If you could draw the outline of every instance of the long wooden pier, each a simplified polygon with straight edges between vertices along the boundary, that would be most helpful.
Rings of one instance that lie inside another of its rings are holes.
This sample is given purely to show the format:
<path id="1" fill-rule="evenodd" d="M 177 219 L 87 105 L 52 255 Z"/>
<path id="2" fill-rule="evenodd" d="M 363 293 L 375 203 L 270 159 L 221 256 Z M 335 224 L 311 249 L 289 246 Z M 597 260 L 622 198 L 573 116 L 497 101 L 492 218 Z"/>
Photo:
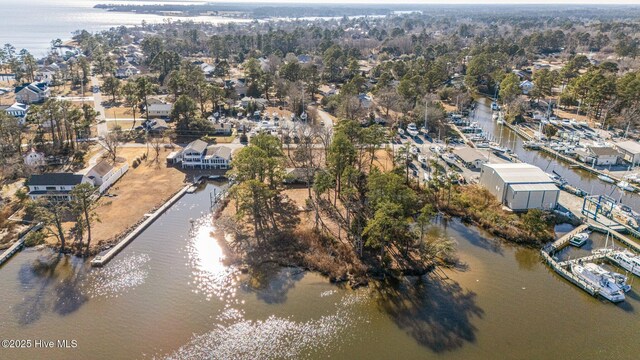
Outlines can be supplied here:
<path id="1" fill-rule="evenodd" d="M 185 186 L 139 225 L 133 231 L 128 234 L 117 244 L 106 253 L 105 254 L 96 256 L 91 262 L 91 266 L 96 267 L 101 267 L 105 265 L 133 240 L 171 206 L 183 196 L 192 185 L 191 183 Z"/>
<path id="2" fill-rule="evenodd" d="M 21 250 L 24 245 L 27 235 L 32 231 L 36 231 L 42 229 L 42 225 L 43 224 L 39 223 L 27 229 L 24 233 L 22 233 L 19 237 L 17 241 L 10 247 L 3 252 L 0 256 L 0 266 L 10 259 L 14 254 Z"/>
<path id="3" fill-rule="evenodd" d="M 21 249 L 24 244 L 25 241 L 25 237 L 21 237 L 23 238 L 18 239 L 13 245 L 3 252 L 0 256 L 0 266 L 3 264 L 8 260 L 17 252 Z"/>

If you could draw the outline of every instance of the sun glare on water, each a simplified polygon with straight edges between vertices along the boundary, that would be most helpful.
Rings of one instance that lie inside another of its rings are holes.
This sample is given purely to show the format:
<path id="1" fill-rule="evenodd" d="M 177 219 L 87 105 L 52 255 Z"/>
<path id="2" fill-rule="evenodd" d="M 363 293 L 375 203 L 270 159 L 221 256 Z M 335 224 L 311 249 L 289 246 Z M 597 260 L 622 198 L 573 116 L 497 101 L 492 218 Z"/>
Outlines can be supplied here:
<path id="1" fill-rule="evenodd" d="M 214 297 L 224 301 L 229 301 L 235 298 L 236 285 L 237 279 L 237 272 L 233 267 L 227 266 L 223 263 L 226 257 L 223 250 L 218 241 L 212 234 L 215 229 L 208 218 L 204 218 L 194 222 L 188 246 L 188 256 L 189 262 L 193 270 L 193 283 L 195 286 L 194 292 L 204 294 L 209 301 Z"/>

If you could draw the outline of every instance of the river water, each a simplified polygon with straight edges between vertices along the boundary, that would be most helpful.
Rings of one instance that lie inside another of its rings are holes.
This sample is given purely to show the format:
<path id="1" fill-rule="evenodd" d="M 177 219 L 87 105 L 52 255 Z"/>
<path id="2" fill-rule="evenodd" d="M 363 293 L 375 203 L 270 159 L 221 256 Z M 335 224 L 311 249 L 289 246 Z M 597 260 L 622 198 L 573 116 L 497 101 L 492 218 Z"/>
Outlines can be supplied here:
<path id="1" fill-rule="evenodd" d="M 370 286 L 355 291 L 331 284 L 321 276 L 296 269 L 280 269 L 258 274 L 252 278 L 222 264 L 224 256 L 217 239 L 210 237 L 212 226 L 208 220 L 209 193 L 216 188 L 209 184 L 206 189 L 183 197 L 110 263 L 101 269 L 94 269 L 76 258 L 55 256 L 47 250 L 26 249 L 0 268 L 0 339 L 77 340 L 76 349 L 0 349 L 0 359 L 23 359 L 32 358 L 67 359 L 71 358 L 116 359 L 124 358 L 305 359 L 335 358 L 340 359 L 461 359 L 604 358 L 635 359 L 640 345 L 632 335 L 640 332 L 640 323 L 635 309 L 640 303 L 636 290 L 629 292 L 626 303 L 614 305 L 594 298 L 557 276 L 542 264 L 537 250 L 507 246 L 455 221 L 433 227 L 457 241 L 463 266 L 421 278 Z M 605 244 L 602 237 L 594 236 L 595 247 Z"/>
<path id="2" fill-rule="evenodd" d="M 472 121 L 477 121 L 484 130 L 484 131 L 493 136 L 496 141 L 502 138 L 502 145 L 514 150 L 517 154 L 520 160 L 537 166 L 549 173 L 555 171 L 567 180 L 570 185 L 578 187 L 591 194 L 598 195 L 607 195 L 619 200 L 623 203 L 629 205 L 635 209 L 640 211 L 640 197 L 636 194 L 623 191 L 614 184 L 609 184 L 600 180 L 594 175 L 584 170 L 578 169 L 571 169 L 568 164 L 548 154 L 539 151 L 524 149 L 522 145 L 525 140 L 521 138 L 508 128 L 498 125 L 492 118 L 492 112 L 490 108 L 490 99 L 483 98 L 478 101 L 476 108 L 472 116 Z"/>
<path id="3" fill-rule="evenodd" d="M 0 24 L 0 46 L 11 42 L 18 50 L 25 48 L 38 57 L 46 55 L 52 40 L 59 38 L 63 40 L 71 38 L 72 32 L 84 29 L 91 32 L 106 30 L 112 27 L 140 25 L 143 21 L 147 23 L 161 23 L 168 20 L 177 21 L 191 21 L 218 24 L 233 22 L 245 22 L 250 20 L 228 18 L 217 16 L 179 17 L 172 17 L 149 14 L 140 14 L 124 12 L 111 12 L 101 9 L 92 8 L 97 4 L 128 4 L 173 3 L 177 2 L 159 0 L 155 1 L 89 0 L 0 0 L 0 6 L 2 17 Z M 191 1 L 188 3 L 205 3 L 205 1 Z"/>

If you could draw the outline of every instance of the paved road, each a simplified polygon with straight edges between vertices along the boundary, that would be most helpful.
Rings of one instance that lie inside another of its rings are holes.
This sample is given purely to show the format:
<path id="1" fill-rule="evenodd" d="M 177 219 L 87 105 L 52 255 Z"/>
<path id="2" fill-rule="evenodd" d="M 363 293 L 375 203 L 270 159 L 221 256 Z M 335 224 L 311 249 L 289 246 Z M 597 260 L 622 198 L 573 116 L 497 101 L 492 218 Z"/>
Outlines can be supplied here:
<path id="1" fill-rule="evenodd" d="M 102 98 L 101 93 L 99 88 L 99 84 L 98 80 L 96 76 L 91 77 L 92 88 L 98 88 L 98 91 L 93 91 L 94 108 L 98 115 L 96 119 L 97 121 L 97 131 L 98 137 L 105 137 L 108 133 L 108 129 L 107 124 L 105 120 L 105 110 L 102 104 Z"/>

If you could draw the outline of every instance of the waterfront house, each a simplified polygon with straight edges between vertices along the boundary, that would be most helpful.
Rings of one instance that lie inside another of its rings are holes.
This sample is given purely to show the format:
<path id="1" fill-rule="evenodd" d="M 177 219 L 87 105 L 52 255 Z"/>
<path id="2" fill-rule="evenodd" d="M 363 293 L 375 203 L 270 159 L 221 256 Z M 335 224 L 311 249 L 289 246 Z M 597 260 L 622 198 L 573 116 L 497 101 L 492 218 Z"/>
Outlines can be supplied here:
<path id="1" fill-rule="evenodd" d="M 152 104 L 149 104 L 148 115 L 148 116 L 153 117 L 169 117 L 171 113 L 173 106 L 173 104 L 169 103 L 156 103 Z"/>
<path id="2" fill-rule="evenodd" d="M 219 169 L 228 169 L 231 161 L 231 149 L 227 147 L 213 145 L 198 139 L 188 144 L 183 150 L 179 156 L 173 158 L 175 162 L 181 162 L 182 168 Z"/>
<path id="3" fill-rule="evenodd" d="M 604 147 L 598 147 L 590 146 L 583 150 L 576 150 L 576 154 L 579 160 L 587 164 L 592 165 L 612 165 L 618 163 L 619 154 L 616 150 L 611 147 L 606 146 Z"/>
<path id="4" fill-rule="evenodd" d="M 0 105 L 0 111 L 3 111 L 12 116 L 19 119 L 19 125 L 24 125 L 28 111 L 29 107 L 28 105 L 17 102 L 10 106 L 6 106 Z"/>
<path id="5" fill-rule="evenodd" d="M 68 201 L 72 199 L 70 193 L 74 187 L 82 183 L 92 183 L 90 179 L 81 174 L 65 173 L 46 173 L 48 174 L 36 175 L 32 175 L 26 183 L 26 185 L 29 189 L 28 195 L 33 200 L 37 200 L 43 198 L 53 201 Z"/>
<path id="6" fill-rule="evenodd" d="M 45 101 L 50 95 L 50 90 L 46 83 L 40 82 L 32 82 L 34 83 L 26 84 L 22 85 L 15 88 L 15 98 L 17 102 L 25 104 L 40 103 Z"/>
<path id="7" fill-rule="evenodd" d="M 514 211 L 524 211 L 535 208 L 539 209 L 550 210 L 555 209 L 559 196 L 559 190 L 547 174 L 538 167 L 524 163 L 505 163 L 503 164 L 483 164 L 480 177 L 480 184 L 496 197 L 500 202 Z"/>
<path id="8" fill-rule="evenodd" d="M 636 165 L 640 164 L 640 143 L 636 141 L 632 140 L 627 140 L 629 141 L 624 141 L 616 143 L 615 146 L 616 150 L 620 153 L 621 157 L 627 162 L 631 163 L 632 165 Z"/>
<path id="9" fill-rule="evenodd" d="M 46 164 L 46 159 L 44 153 L 36 151 L 34 148 L 31 148 L 30 151 L 23 155 L 23 159 L 26 166 L 31 167 L 38 167 L 45 166 Z"/>

